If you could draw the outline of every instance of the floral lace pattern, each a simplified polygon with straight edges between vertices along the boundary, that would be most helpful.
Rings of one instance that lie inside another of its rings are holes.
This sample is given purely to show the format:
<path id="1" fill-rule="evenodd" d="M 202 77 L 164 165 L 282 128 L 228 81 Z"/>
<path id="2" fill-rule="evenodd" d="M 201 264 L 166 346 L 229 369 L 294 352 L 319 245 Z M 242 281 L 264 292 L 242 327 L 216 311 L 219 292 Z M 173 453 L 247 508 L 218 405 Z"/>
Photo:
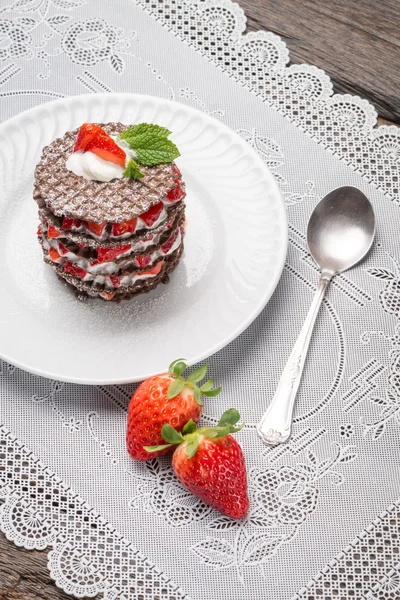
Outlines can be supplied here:
<path id="1" fill-rule="evenodd" d="M 378 516 L 370 526 L 360 534 L 311 581 L 291 600 L 308 600 L 312 598 L 319 598 L 323 600 L 329 600 L 333 597 L 341 597 L 346 598 L 353 597 L 371 600 L 396 600 L 400 586 L 398 560 L 399 547 L 398 538 L 398 531 L 400 515 L 400 508 L 398 502 Z M 365 564 L 367 560 L 369 567 L 366 573 Z M 397 565 L 394 567 L 387 567 L 391 564 Z M 386 560 L 381 560 L 384 553 Z"/>
<path id="2" fill-rule="evenodd" d="M 282 284 L 256 322 L 237 340 L 209 360 L 216 380 L 223 382 L 225 403 L 235 401 L 247 424 L 240 434 L 248 466 L 251 509 L 247 517 L 238 523 L 221 516 L 188 493 L 174 478 L 168 458 L 138 465 L 128 460 L 124 446 L 126 408 L 133 386 L 77 387 L 30 376 L 0 361 L 1 404 L 0 459 L 0 527 L 16 545 L 49 551 L 49 569 L 58 586 L 75 597 L 102 595 L 107 600 L 214 600 L 287 599 L 300 589 L 295 598 L 357 597 L 394 599 L 398 593 L 398 505 L 390 505 L 400 493 L 393 470 L 398 464 L 397 442 L 400 419 L 400 269 L 394 256 L 400 256 L 397 237 L 400 136 L 397 128 L 375 127 L 376 111 L 366 100 L 346 95 L 333 95 L 329 76 L 314 66 L 289 64 L 286 44 L 271 32 L 244 33 L 246 25 L 243 9 L 228 0 L 126 1 L 122 17 L 107 4 L 87 0 L 12 0 L 0 8 L 0 101 L 9 115 L 39 102 L 83 92 L 135 91 L 161 95 L 193 106 L 227 123 L 258 152 L 278 182 L 288 211 L 290 242 Z M 364 265 L 335 279 L 323 306 L 299 396 L 291 441 L 277 448 L 265 448 L 256 438 L 255 425 L 268 402 L 310 302 L 317 276 L 307 245 L 305 233 L 308 214 L 328 189 L 351 182 L 369 194 L 377 210 L 379 243 Z M 222 406 L 217 399 L 205 407 L 204 422 L 214 424 Z"/>
<path id="3" fill-rule="evenodd" d="M 102 592 L 105 600 L 137 598 L 137 589 L 141 590 L 143 600 L 153 600 L 156 593 L 167 600 L 183 600 L 186 596 L 173 584 L 158 571 L 125 540 L 119 535 L 76 494 L 67 487 L 47 468 L 3 427 L 0 431 L 0 473 L 14 476 L 0 479 L 0 498 L 2 502 L 0 510 L 0 527 L 9 540 L 28 549 L 44 550 L 53 547 L 49 554 L 49 568 L 52 576 L 58 586 L 77 597 L 93 597 Z M 129 576 L 122 580 L 120 574 L 125 571 Z"/>
<path id="4" fill-rule="evenodd" d="M 285 66 L 289 60 L 288 50 L 280 38 L 269 32 L 251 32 L 244 35 L 245 19 L 242 9 L 228 0 L 201 0 L 197 2 L 187 1 L 181 10 L 177 0 L 171 0 L 168 4 L 155 0 L 137 0 L 141 6 L 186 42 L 194 47 L 225 72 L 286 116 L 304 131 L 339 157 L 355 170 L 363 173 L 368 180 L 395 200 L 399 202 L 400 136 L 399 129 L 394 126 L 384 126 L 374 129 L 377 117 L 374 107 L 364 99 L 349 95 L 332 94 L 332 85 L 328 76 L 321 70 L 313 66 L 305 65 Z M 197 25 L 200 18 L 202 25 L 200 31 Z"/>

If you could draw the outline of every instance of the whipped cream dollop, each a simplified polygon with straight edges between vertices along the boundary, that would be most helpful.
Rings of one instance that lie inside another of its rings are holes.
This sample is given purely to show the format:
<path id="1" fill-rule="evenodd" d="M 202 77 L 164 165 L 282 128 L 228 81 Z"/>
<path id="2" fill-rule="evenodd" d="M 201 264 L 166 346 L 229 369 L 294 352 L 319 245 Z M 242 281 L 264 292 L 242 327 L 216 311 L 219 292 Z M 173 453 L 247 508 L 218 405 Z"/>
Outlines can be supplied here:
<path id="1" fill-rule="evenodd" d="M 110 161 L 105 160 L 90 151 L 81 151 L 73 152 L 68 158 L 66 162 L 66 168 L 78 176 L 84 177 L 87 180 L 94 181 L 108 182 L 116 178 L 122 178 L 126 166 L 130 158 L 134 158 L 134 152 L 125 141 L 112 136 L 117 145 L 124 150 L 126 154 L 125 167 L 119 165 Z"/>

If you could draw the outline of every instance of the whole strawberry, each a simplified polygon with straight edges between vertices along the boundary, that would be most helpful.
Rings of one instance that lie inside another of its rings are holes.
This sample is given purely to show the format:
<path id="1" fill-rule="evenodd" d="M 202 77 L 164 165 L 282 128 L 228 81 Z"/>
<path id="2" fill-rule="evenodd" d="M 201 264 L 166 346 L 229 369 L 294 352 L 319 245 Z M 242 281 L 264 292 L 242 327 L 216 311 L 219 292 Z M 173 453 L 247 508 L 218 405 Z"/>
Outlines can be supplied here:
<path id="1" fill-rule="evenodd" d="M 181 433 L 166 424 L 162 429 L 162 437 L 169 443 L 169 447 L 178 444 L 173 456 L 172 465 L 175 473 L 180 482 L 193 494 L 222 513 L 234 519 L 239 519 L 245 517 L 249 509 L 249 501 L 247 493 L 247 481 L 245 461 L 240 445 L 230 434 L 240 430 L 244 426 L 234 427 L 241 417 L 235 409 L 230 409 L 223 414 L 217 426 L 213 428 L 198 428 L 192 419 L 186 424 Z M 157 448 L 148 448 L 148 452 L 157 452 Z"/>
<path id="2" fill-rule="evenodd" d="M 167 373 L 151 377 L 142 383 L 133 394 L 128 409 L 126 444 L 131 457 L 137 460 L 147 460 L 157 456 L 161 456 L 169 451 L 171 445 L 165 445 L 161 432 L 163 425 L 168 424 L 179 432 L 191 418 L 195 424 L 199 421 L 202 411 L 201 394 L 208 396 L 216 396 L 222 388 L 212 389 L 214 384 L 211 378 L 201 386 L 196 385 L 205 377 L 208 366 L 204 365 L 194 370 L 186 379 L 181 376 L 187 366 L 183 359 L 178 359 L 171 364 Z M 144 446 L 160 446 L 156 452 L 150 453 L 144 449 Z"/>

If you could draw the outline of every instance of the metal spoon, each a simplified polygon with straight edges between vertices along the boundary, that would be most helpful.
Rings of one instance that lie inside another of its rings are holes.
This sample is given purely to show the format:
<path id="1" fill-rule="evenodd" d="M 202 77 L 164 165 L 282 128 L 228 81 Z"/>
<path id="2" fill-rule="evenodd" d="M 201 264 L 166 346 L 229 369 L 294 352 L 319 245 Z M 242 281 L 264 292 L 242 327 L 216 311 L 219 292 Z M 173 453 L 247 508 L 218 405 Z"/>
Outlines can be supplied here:
<path id="1" fill-rule="evenodd" d="M 375 218 L 372 206 L 364 194 L 354 187 L 346 186 L 332 191 L 320 201 L 314 210 L 309 221 L 307 233 L 307 241 L 310 252 L 321 271 L 319 283 L 308 315 L 283 372 L 273 399 L 257 427 L 258 434 L 267 445 L 277 445 L 287 441 L 290 436 L 294 402 L 300 382 L 311 337 L 320 306 L 332 277 L 352 267 L 366 255 L 372 246 L 375 234 Z"/>

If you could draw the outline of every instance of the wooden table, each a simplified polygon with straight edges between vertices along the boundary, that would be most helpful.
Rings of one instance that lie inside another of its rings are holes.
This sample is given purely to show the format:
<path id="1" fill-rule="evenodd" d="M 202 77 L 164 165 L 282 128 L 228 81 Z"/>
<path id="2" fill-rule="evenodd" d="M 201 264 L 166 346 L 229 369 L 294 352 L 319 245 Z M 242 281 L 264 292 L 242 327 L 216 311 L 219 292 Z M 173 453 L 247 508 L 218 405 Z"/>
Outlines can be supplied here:
<path id="1" fill-rule="evenodd" d="M 357 94 L 373 103 L 379 113 L 381 123 L 400 123 L 400 0 L 239 0 L 247 15 L 249 30 L 269 30 L 279 35 L 287 42 L 293 63 L 308 63 L 326 70 L 333 80 L 335 92 Z M 28 552 L 17 548 L 0 533 L 0 600 L 67 600 L 71 598 L 59 591 L 51 581 L 46 567 L 47 561 L 46 553 Z"/>

